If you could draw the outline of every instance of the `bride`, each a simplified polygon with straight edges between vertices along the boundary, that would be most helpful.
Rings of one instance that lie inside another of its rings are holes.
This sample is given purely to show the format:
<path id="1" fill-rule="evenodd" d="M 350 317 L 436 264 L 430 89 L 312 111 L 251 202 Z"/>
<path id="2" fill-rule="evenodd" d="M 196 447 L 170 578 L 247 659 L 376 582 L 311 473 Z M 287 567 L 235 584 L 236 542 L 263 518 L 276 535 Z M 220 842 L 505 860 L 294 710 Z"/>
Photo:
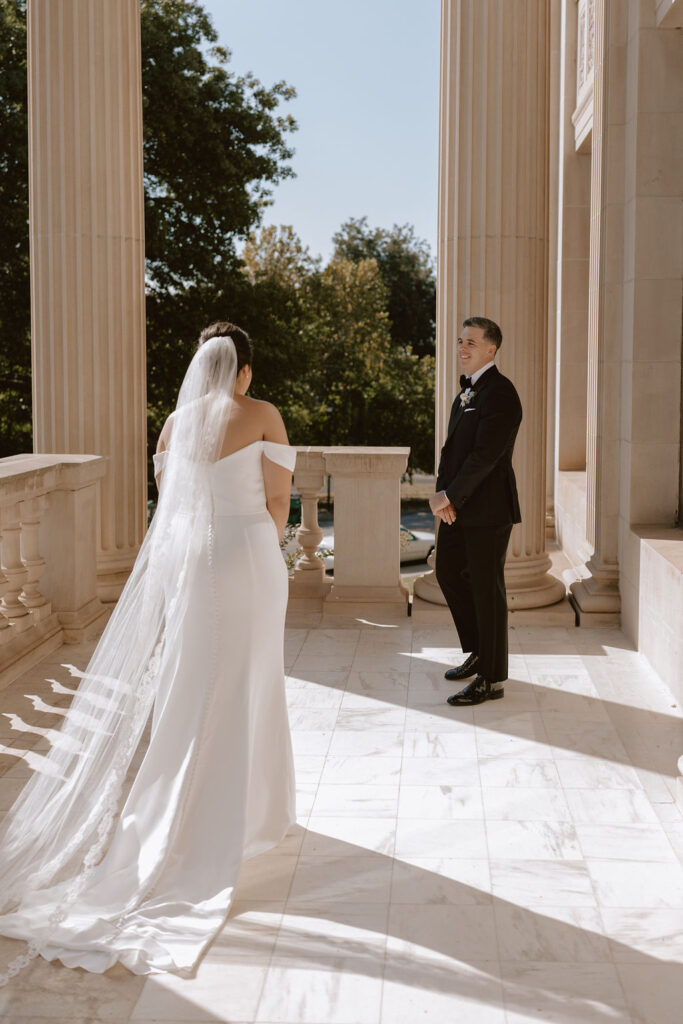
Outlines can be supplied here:
<path id="1" fill-rule="evenodd" d="M 217 322 L 203 332 L 181 387 L 177 407 L 162 429 L 154 465 L 160 494 L 157 510 L 124 591 L 84 673 L 67 714 L 40 774 L 33 774 L 0 828 L 0 935 L 29 940 L 29 948 L 9 965 L 0 981 L 5 981 L 37 956 L 100 973 L 119 961 L 134 972 L 190 971 L 225 922 L 242 862 L 280 843 L 295 819 L 293 763 L 284 692 L 283 639 L 288 577 L 278 544 L 286 524 L 294 458 L 279 411 L 246 395 L 252 377 L 249 337 L 233 324 Z M 148 722 L 152 726 L 147 747 L 142 735 Z"/>

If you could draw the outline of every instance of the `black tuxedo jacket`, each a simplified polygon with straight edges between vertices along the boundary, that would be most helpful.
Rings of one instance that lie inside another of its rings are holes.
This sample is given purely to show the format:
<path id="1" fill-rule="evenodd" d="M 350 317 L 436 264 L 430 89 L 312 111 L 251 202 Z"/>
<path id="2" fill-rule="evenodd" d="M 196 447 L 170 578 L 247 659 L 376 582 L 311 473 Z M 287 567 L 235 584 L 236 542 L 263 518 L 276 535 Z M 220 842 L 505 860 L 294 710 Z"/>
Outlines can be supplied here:
<path id="1" fill-rule="evenodd" d="M 447 439 L 442 449 L 437 477 L 436 491 L 444 490 L 456 510 L 458 523 L 467 526 L 499 526 L 521 522 L 521 515 L 512 460 L 514 444 L 522 418 L 522 406 L 514 385 L 494 365 L 485 372 L 473 386 L 474 396 L 466 406 L 461 405 L 460 394 L 455 398 L 450 415 Z"/>

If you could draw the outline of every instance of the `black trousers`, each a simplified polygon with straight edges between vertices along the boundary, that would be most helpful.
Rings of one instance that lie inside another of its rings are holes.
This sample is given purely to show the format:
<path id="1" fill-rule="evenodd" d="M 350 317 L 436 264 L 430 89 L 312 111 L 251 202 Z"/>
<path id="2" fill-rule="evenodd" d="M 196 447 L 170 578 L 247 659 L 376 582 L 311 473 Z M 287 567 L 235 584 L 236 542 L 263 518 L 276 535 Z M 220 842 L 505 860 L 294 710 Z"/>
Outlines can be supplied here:
<path id="1" fill-rule="evenodd" d="M 439 523 L 435 568 L 436 576 L 452 615 L 463 651 L 477 653 L 480 661 L 478 672 L 491 682 L 505 681 L 508 676 L 508 638 L 507 629 L 508 613 L 504 574 L 505 559 L 512 526 L 488 527 L 461 526 L 457 521 L 453 524 Z"/>

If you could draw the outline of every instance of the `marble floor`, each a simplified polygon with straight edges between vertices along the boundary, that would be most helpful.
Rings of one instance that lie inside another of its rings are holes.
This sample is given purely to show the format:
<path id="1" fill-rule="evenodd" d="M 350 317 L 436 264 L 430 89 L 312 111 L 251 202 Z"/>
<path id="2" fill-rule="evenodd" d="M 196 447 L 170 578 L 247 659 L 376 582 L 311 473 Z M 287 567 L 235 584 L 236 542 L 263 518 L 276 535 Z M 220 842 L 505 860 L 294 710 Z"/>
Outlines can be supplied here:
<path id="1" fill-rule="evenodd" d="M 443 680 L 444 669 L 460 659 L 454 632 L 446 627 L 346 620 L 327 622 L 301 615 L 292 617 L 286 640 L 287 687 L 298 777 L 298 824 L 279 848 L 245 864 L 230 919 L 191 980 L 162 975 L 139 979 L 118 966 L 99 977 L 38 960 L 0 993 L 0 1015 L 6 1024 L 224 1021 L 233 1024 L 531 1024 L 679 1024 L 683 994 L 683 814 L 673 798 L 683 742 L 681 712 L 671 694 L 617 629 L 512 628 L 510 674 L 504 700 L 472 709 L 450 709 L 444 700 L 455 688 Z M 62 649 L 0 694 L 0 709 L 36 724 L 41 716 L 24 694 L 55 702 L 45 678 L 69 679 L 60 662 L 86 663 L 89 646 Z M 45 737 L 12 731 L 8 718 L 0 718 L 0 809 L 7 807 L 36 762 Z M 0 939 L 2 962 L 17 952 L 18 944 Z"/>

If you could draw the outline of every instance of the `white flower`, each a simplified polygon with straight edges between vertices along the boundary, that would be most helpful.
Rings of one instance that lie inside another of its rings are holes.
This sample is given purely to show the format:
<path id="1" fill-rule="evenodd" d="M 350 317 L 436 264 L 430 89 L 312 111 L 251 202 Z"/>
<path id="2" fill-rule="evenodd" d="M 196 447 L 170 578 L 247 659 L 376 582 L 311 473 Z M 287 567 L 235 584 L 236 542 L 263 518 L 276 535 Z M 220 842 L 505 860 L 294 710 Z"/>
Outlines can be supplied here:
<path id="1" fill-rule="evenodd" d="M 476 391 L 472 387 L 468 387 L 466 390 L 461 393 L 460 398 L 461 403 L 461 407 L 466 407 L 473 399 L 476 395 Z"/>

